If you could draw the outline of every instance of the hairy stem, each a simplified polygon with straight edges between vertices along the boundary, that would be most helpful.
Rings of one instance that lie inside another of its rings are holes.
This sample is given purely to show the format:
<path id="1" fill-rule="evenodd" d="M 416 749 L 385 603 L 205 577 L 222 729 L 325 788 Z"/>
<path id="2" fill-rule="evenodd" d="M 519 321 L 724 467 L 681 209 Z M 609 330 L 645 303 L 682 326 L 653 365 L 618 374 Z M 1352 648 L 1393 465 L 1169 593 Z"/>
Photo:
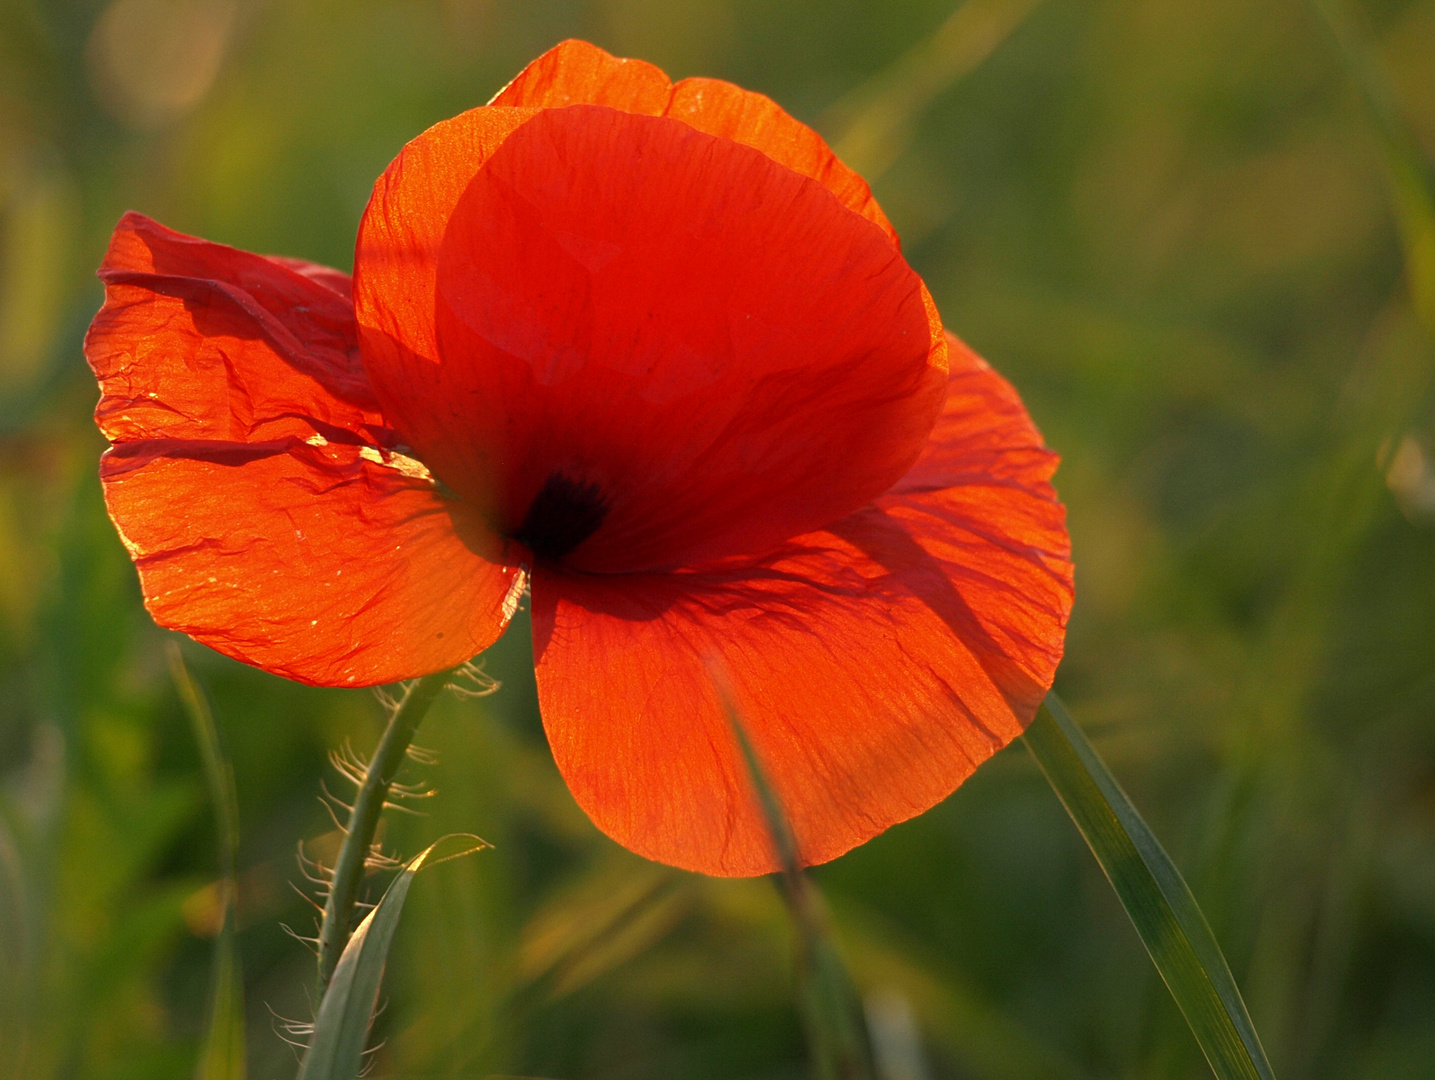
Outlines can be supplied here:
<path id="1" fill-rule="evenodd" d="M 315 1009 L 321 1001 L 349 937 L 352 915 L 377 826 L 392 783 L 418 727 L 428 708 L 454 675 L 452 670 L 423 677 L 410 685 L 392 715 L 369 764 L 352 809 L 327 896 L 318 938 L 318 982 Z"/>

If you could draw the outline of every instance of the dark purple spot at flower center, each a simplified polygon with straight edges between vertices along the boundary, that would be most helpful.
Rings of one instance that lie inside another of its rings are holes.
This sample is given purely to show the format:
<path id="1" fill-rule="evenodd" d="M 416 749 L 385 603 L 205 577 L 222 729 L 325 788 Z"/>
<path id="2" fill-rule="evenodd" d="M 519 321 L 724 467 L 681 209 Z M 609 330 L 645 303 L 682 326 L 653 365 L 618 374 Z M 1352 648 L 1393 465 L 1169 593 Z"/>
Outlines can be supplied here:
<path id="1" fill-rule="evenodd" d="M 541 558 L 557 559 L 569 553 L 598 529 L 608 513 L 608 507 L 598 486 L 590 482 L 574 480 L 559 471 L 549 476 L 529 507 L 522 523 L 513 536 Z"/>

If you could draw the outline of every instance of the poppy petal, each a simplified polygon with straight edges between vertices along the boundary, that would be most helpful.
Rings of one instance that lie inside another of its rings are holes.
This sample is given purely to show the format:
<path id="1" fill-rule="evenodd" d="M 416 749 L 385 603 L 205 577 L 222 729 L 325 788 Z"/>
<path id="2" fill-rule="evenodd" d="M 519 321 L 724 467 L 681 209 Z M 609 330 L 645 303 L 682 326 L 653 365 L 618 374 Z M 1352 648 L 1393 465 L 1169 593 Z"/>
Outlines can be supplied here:
<path id="1" fill-rule="evenodd" d="M 1025 727 L 1052 681 L 1073 596 L 1064 511 L 1045 478 L 1054 460 L 1028 420 L 1009 425 L 1010 387 L 986 366 L 966 364 L 953 377 L 953 402 L 929 457 L 951 465 L 951 486 L 936 487 L 933 471 L 912 489 L 900 489 L 826 530 L 795 539 L 768 556 L 675 573 L 603 577 L 539 567 L 532 590 L 539 701 L 555 759 L 577 801 L 603 831 L 634 851 L 660 861 L 717 875 L 752 875 L 776 870 L 770 842 L 709 672 L 710 661 L 725 670 L 748 734 L 789 813 L 805 863 L 821 863 L 937 803 Z M 990 404 L 986 411 L 965 408 L 977 398 Z"/>
<path id="2" fill-rule="evenodd" d="M 353 296 L 365 365 L 371 381 L 405 368 L 412 357 L 437 362 L 438 353 L 434 333 L 435 290 L 440 247 L 452 212 L 479 168 L 515 129 L 536 113 L 529 109 L 476 108 L 437 124 L 408 143 L 375 183 L 373 194 L 361 220 L 356 245 Z"/>
<path id="3" fill-rule="evenodd" d="M 435 125 L 407 144 L 378 181 L 361 225 L 356 250 L 356 284 L 354 297 L 372 371 L 379 374 L 409 354 L 434 360 L 438 354 L 433 335 L 434 288 L 438 254 L 448 220 L 470 180 L 505 139 L 539 109 L 592 104 L 648 115 L 670 115 L 700 130 L 756 148 L 779 163 L 823 184 L 847 207 L 877 225 L 895 246 L 897 235 L 860 176 L 843 164 L 816 133 L 790 116 L 767 97 L 719 80 L 696 78 L 673 84 L 660 69 L 643 61 L 620 59 L 586 42 L 569 39 L 537 58 L 488 104 Z M 940 325 L 928 298 L 934 327 Z"/>
<path id="4" fill-rule="evenodd" d="M 351 301 L 335 289 L 340 272 L 296 262 L 287 264 L 175 232 L 133 211 L 118 223 L 98 276 L 106 283 L 106 301 L 86 340 L 86 354 L 101 383 L 102 397 L 96 416 L 100 429 L 112 442 L 152 438 L 262 440 L 326 430 L 382 437 L 383 419 L 359 359 Z M 179 317 L 185 339 L 212 336 L 221 344 L 175 346 L 163 332 L 169 316 Z"/>
<path id="5" fill-rule="evenodd" d="M 578 39 L 569 39 L 559 43 L 528 64 L 514 79 L 490 100 L 489 106 L 529 108 L 561 108 L 573 105 L 601 105 L 623 111 L 652 115 L 662 115 L 671 98 L 672 82 L 660 68 L 644 60 L 619 58 L 592 44 Z"/>
<path id="6" fill-rule="evenodd" d="M 479 555 L 461 539 L 461 530 L 482 538 L 483 523 L 456 519 L 462 512 L 436 495 L 430 482 L 399 470 L 402 458 L 380 464 L 380 452 L 332 443 L 320 446 L 292 440 L 268 445 L 177 442 L 121 444 L 104 456 L 101 473 L 109 511 L 139 570 L 146 606 L 159 624 L 181 631 L 231 657 L 291 679 L 318 685 L 367 685 L 396 682 L 458 665 L 489 646 L 505 628 L 523 588 L 522 574 Z"/>
<path id="7" fill-rule="evenodd" d="M 466 498 L 490 506 L 515 535 L 541 492 L 557 481 L 596 492 L 605 513 L 600 527 L 570 551 L 568 564 L 585 570 L 625 572 L 756 550 L 832 521 L 890 487 L 920 453 L 946 390 L 945 347 L 921 282 L 877 227 L 846 210 L 819 184 L 774 163 L 762 153 L 674 121 L 588 105 L 541 111 L 508 136 L 473 179 L 450 218 L 438 268 L 438 364 L 400 348 L 369 368 L 388 417 L 436 475 Z M 367 269 L 359 265 L 360 322 L 365 319 Z M 420 183 L 421 175 L 405 167 L 402 184 Z"/>
<path id="8" fill-rule="evenodd" d="M 1019 489 L 1050 491 L 1048 483 L 1059 462 L 1057 455 L 1045 447 L 1015 389 L 991 368 L 989 364 L 949 330 L 944 332 L 950 366 L 947 397 L 927 444 L 916 463 L 893 488 L 893 493 L 911 493 L 957 487 L 973 490 L 1005 482 Z"/>
<path id="9" fill-rule="evenodd" d="M 351 275 L 335 269 L 301 259 L 286 256 L 270 255 L 264 257 L 294 271 L 340 295 L 352 305 L 352 280 Z"/>
<path id="10" fill-rule="evenodd" d="M 86 354 L 103 388 L 96 421 L 115 445 L 102 459 L 101 475 L 111 516 L 138 567 L 147 606 L 156 619 L 236 658 L 299 681 L 342 686 L 395 681 L 459 664 L 496 639 L 512 611 L 521 574 L 496 564 L 495 540 L 484 526 L 442 498 L 421 465 L 391 450 L 393 439 L 363 375 L 344 275 L 308 264 L 267 259 L 172 232 L 133 213 L 121 221 L 101 270 L 107 297 L 86 338 Z"/>
<path id="11" fill-rule="evenodd" d="M 879 226 L 896 245 L 896 234 L 862 177 L 841 162 L 817 132 L 793 118 L 767 96 L 713 78 L 687 78 L 674 84 L 661 69 L 645 61 L 618 58 L 583 40 L 566 40 L 536 59 L 491 101 L 490 105 L 535 108 L 558 108 L 578 104 L 600 105 L 629 112 L 676 118 L 707 133 L 752 146 L 778 162 L 825 185 L 846 206 Z"/>

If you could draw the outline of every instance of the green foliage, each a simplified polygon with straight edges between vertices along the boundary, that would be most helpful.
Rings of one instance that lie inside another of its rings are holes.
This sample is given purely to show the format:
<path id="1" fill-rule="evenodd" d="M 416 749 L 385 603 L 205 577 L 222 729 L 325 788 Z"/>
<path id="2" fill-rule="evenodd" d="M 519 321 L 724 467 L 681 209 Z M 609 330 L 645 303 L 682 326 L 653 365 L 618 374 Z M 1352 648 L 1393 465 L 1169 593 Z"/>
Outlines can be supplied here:
<path id="1" fill-rule="evenodd" d="M 1378 60 L 1373 57 L 1339 0 L 1311 0 L 1327 24 L 1339 54 L 1353 82 L 1364 99 L 1385 156 L 1386 170 L 1405 249 L 1408 280 L 1413 302 L 1429 328 L 1435 332 L 1435 164 L 1407 122 Z"/>
<path id="2" fill-rule="evenodd" d="M 401 799 L 392 783 L 410 751 L 413 735 L 434 699 L 449 685 L 454 672 L 446 671 L 413 681 L 400 700 L 394 702 L 376 751 L 367 762 L 356 762 L 344 775 L 358 788 L 346 819 L 339 823 L 342 837 L 332 869 L 324 872 L 326 897 L 317 937 L 318 976 L 316 994 L 322 1000 L 348 940 L 353 910 L 364 872 L 371 862 L 375 835 L 389 798 Z M 343 810 L 347 806 L 329 797 L 329 805 Z M 401 909 L 401 896 L 392 905 Z"/>
<path id="3" fill-rule="evenodd" d="M 1219 1080 L 1273 1080 L 1271 1069 L 1226 961 L 1200 909 L 1176 867 L 1055 695 L 1050 695 L 1023 738 L 1106 874 Z"/>
<path id="4" fill-rule="evenodd" d="M 245 1080 L 245 1028 L 243 984 L 236 944 L 238 813 L 232 770 L 224 753 L 209 704 L 188 671 L 177 643 L 171 641 L 167 650 L 171 677 L 179 694 L 198 747 L 217 828 L 221 863 L 220 893 L 221 925 L 215 940 L 209 1019 L 195 1074 L 196 1080 Z"/>
<path id="5" fill-rule="evenodd" d="M 452 837 L 444 837 L 404 865 L 376 905 L 353 932 L 336 964 L 320 1004 L 299 1074 L 299 1080 L 354 1080 L 359 1076 L 373 1018 L 378 1004 L 380 987 L 388 955 L 413 878 L 426 863 L 440 862 L 482 849 L 487 844 L 475 837 L 461 837 L 470 843 L 466 850 L 432 861 L 433 852 Z"/>

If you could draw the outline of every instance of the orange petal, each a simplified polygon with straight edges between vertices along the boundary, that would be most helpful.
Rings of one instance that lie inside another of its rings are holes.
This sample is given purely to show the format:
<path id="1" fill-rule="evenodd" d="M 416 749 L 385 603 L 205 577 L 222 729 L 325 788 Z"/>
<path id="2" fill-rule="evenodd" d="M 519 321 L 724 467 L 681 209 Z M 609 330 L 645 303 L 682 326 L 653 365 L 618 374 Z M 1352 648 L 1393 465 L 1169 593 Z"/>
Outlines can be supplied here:
<path id="1" fill-rule="evenodd" d="M 96 420 L 115 445 L 102 459 L 101 474 L 111 515 L 139 569 L 147 606 L 160 624 L 179 629 L 235 658 L 311 684 L 359 685 L 404 679 L 458 664 L 496 639 L 511 613 L 517 571 L 496 564 L 495 540 L 480 523 L 454 516 L 418 463 L 391 453 L 392 437 L 358 364 L 353 316 L 340 273 L 308 264 L 271 260 L 174 233 L 136 214 L 120 222 L 102 269 L 107 298 L 86 339 L 86 354 L 103 387 Z"/>
<path id="2" fill-rule="evenodd" d="M 674 117 L 702 131 L 754 147 L 781 164 L 825 185 L 846 206 L 879 226 L 895 245 L 897 236 L 862 178 L 840 161 L 818 134 L 789 115 L 768 97 L 717 79 L 691 78 L 673 84 L 660 68 L 643 61 L 618 58 L 582 40 L 567 40 L 534 61 L 492 100 L 491 105 L 534 108 L 558 108 L 576 104 L 601 105 L 629 112 Z"/>
<path id="3" fill-rule="evenodd" d="M 1044 445 L 1016 390 L 952 332 L 945 331 L 949 368 L 948 395 L 927 444 L 916 463 L 894 488 L 894 492 L 915 492 L 952 487 L 980 487 L 1008 483 L 1019 488 L 1045 491 L 1054 498 L 1048 484 L 1060 459 Z"/>
<path id="4" fill-rule="evenodd" d="M 669 120 L 590 105 L 542 111 L 508 137 L 474 178 L 450 217 L 438 263 L 438 364 L 401 350 L 370 370 L 393 426 L 443 481 L 472 501 L 496 505 L 499 519 L 516 536 L 539 492 L 556 478 L 591 487 L 607 511 L 600 527 L 568 556 L 568 564 L 585 570 L 622 571 L 679 565 L 698 558 L 765 550 L 779 540 L 829 523 L 887 489 L 920 454 L 945 392 L 945 350 L 920 280 L 875 226 L 842 208 L 818 183 L 775 164 L 758 151 Z M 404 185 L 420 184 L 421 174 L 405 169 Z"/>
<path id="5" fill-rule="evenodd" d="M 85 352 L 103 390 L 95 420 L 110 441 L 162 438 L 258 441 L 325 430 L 379 433 L 385 424 L 359 360 L 351 302 L 343 295 L 313 279 L 313 271 L 340 278 L 339 272 L 304 264 L 286 264 L 177 233 L 137 213 L 126 214 L 118 224 L 99 274 L 106 285 L 106 301 L 87 334 Z M 166 321 L 178 319 L 177 338 L 171 339 Z"/>
<path id="6" fill-rule="evenodd" d="M 484 557 L 463 541 L 461 529 L 481 548 L 486 527 L 436 495 L 431 482 L 399 471 L 404 462 L 368 448 L 288 440 L 266 445 L 168 441 L 121 444 L 104 456 L 101 472 L 109 512 L 139 570 L 146 606 L 159 624 L 185 633 L 227 655 L 287 678 L 318 685 L 367 685 L 396 682 L 461 664 L 496 640 L 511 615 L 523 586 L 521 573 Z"/>
<path id="7" fill-rule="evenodd" d="M 292 270 L 313 281 L 328 288 L 349 302 L 352 308 L 352 280 L 351 275 L 335 269 L 301 259 L 279 255 L 269 255 L 264 258 Z"/>
<path id="8" fill-rule="evenodd" d="M 777 868 L 764 825 L 705 665 L 712 657 L 727 671 L 746 729 L 787 809 L 805 862 L 821 863 L 937 803 L 1026 726 L 1051 683 L 1061 652 L 1073 591 L 1063 510 L 1046 480 L 1054 461 L 1024 413 L 1012 423 L 1010 387 L 984 364 L 965 363 L 953 377 L 952 405 L 926 458 L 950 466 L 949 486 L 940 486 L 935 468 L 825 531 L 798 538 L 768 557 L 661 575 L 583 576 L 540 567 L 534 579 L 533 616 L 540 704 L 555 758 L 576 799 L 602 830 L 627 847 L 658 861 L 718 875 L 753 875 Z"/>
<path id="9" fill-rule="evenodd" d="M 489 105 L 524 108 L 561 108 L 573 105 L 603 105 L 623 111 L 661 116 L 671 99 L 672 83 L 661 69 L 643 60 L 617 58 L 600 48 L 582 40 L 570 39 L 561 42 L 528 64 L 512 81 L 490 100 Z"/>
<path id="10" fill-rule="evenodd" d="M 439 250 L 452 212 L 479 168 L 515 129 L 536 113 L 529 109 L 477 108 L 435 125 L 407 144 L 376 182 L 360 224 L 356 245 L 353 299 L 366 366 L 372 380 L 402 368 L 409 355 L 436 363 L 438 355 L 434 332 L 435 287 Z"/>

